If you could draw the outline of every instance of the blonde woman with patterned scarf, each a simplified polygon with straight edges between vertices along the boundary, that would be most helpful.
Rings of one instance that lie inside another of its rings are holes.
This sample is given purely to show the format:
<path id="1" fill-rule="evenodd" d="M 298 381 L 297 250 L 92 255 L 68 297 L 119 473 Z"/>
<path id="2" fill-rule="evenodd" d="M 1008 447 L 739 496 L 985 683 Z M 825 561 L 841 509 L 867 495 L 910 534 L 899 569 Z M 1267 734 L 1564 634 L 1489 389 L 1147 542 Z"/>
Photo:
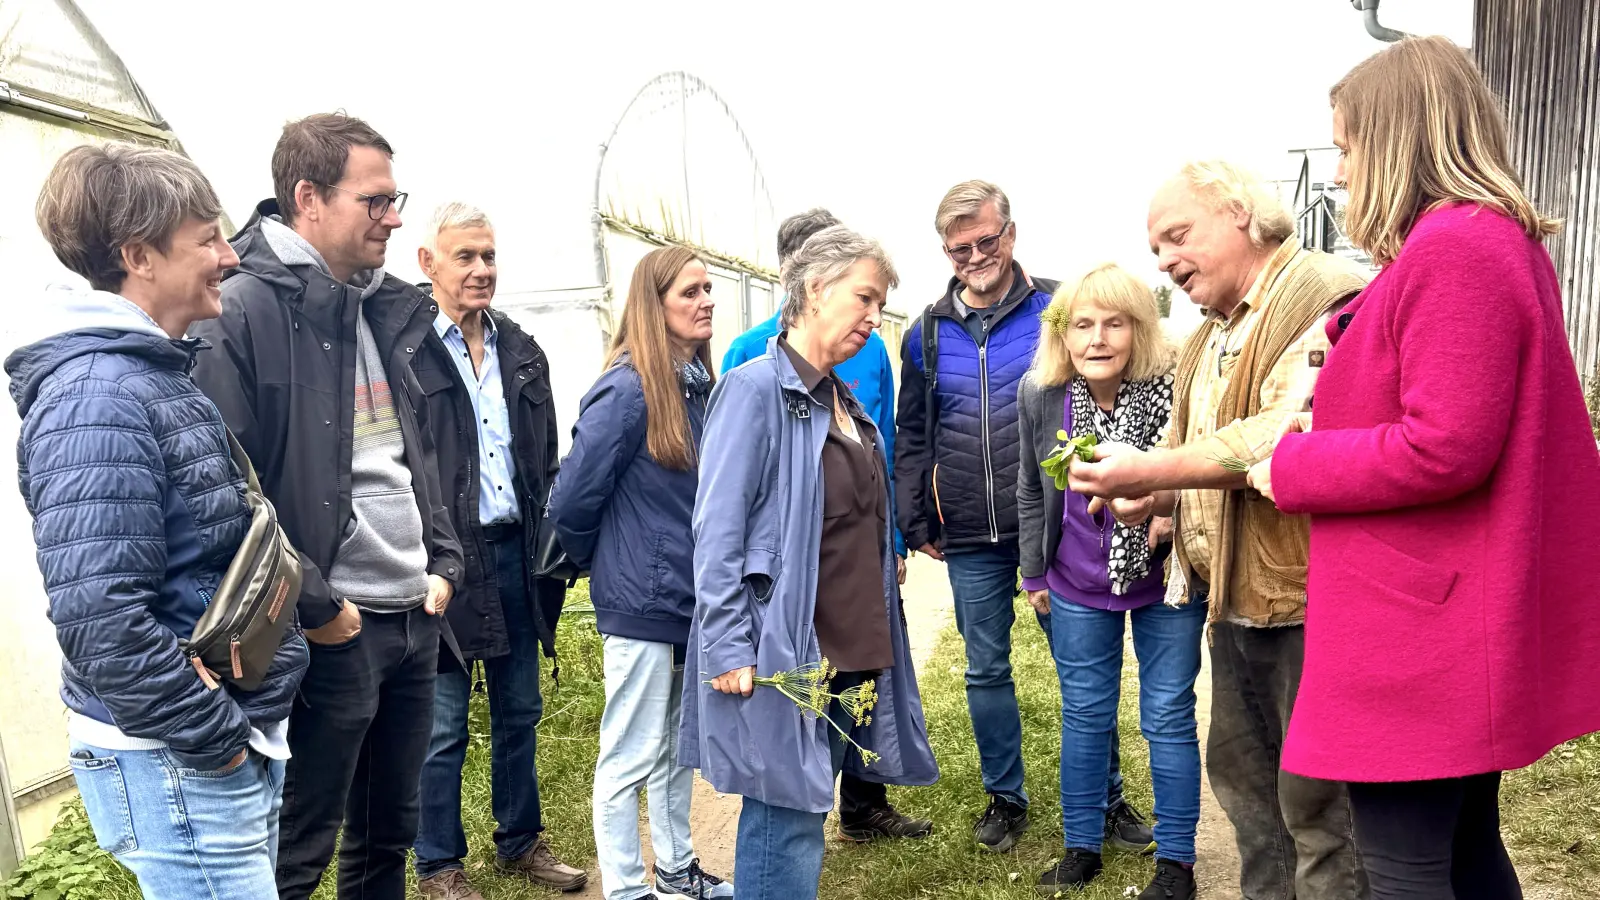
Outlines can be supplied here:
<path id="1" fill-rule="evenodd" d="M 1130 619 L 1140 670 L 1141 731 L 1149 743 L 1156 818 L 1157 872 L 1141 898 L 1194 898 L 1195 832 L 1199 819 L 1200 764 L 1193 685 L 1200 669 L 1200 640 L 1206 617 L 1205 604 L 1165 605 L 1164 564 L 1170 549 L 1170 523 L 1164 519 L 1128 527 L 1116 521 L 1100 501 L 1059 489 L 1041 465 L 1063 442 L 1060 433 L 1147 450 L 1164 444 L 1173 402 L 1173 353 L 1161 335 L 1157 305 L 1149 287 L 1118 266 L 1107 264 L 1060 288 L 1047 309 L 1036 359 L 1019 392 L 1021 458 L 1017 491 L 1022 575 L 1030 604 L 1052 622 L 1052 647 L 1062 690 L 1061 800 L 1065 840 L 1064 858 L 1039 880 L 1042 891 L 1082 887 L 1100 873 L 1110 743 L 1116 727 L 1125 621 Z"/>

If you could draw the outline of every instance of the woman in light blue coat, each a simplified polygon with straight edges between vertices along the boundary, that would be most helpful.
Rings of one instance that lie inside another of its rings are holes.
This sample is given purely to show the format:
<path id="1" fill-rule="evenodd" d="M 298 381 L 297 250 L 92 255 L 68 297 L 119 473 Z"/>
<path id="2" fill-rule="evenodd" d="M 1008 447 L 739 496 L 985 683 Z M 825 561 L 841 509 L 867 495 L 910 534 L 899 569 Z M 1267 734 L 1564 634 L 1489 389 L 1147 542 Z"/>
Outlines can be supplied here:
<path id="1" fill-rule="evenodd" d="M 740 900 L 801 900 L 816 897 L 824 843 L 823 829 L 840 767 L 861 778 L 890 784 L 927 785 L 937 780 L 900 606 L 883 441 L 875 424 L 831 369 L 857 352 L 878 325 L 888 290 L 899 281 L 882 246 L 839 225 L 815 234 L 783 267 L 787 294 L 782 334 L 770 340 L 765 354 L 726 375 L 713 392 L 701 450 L 700 479 L 694 515 L 696 604 L 686 674 L 681 763 L 698 767 L 716 790 L 744 796 L 735 861 L 736 892 Z M 830 722 L 807 715 L 775 688 L 754 685 L 754 678 L 818 663 L 824 657 L 839 671 L 829 687 L 834 694 L 875 678 L 878 703 L 859 724 L 832 703 L 828 715 L 865 752 L 850 751 Z"/>

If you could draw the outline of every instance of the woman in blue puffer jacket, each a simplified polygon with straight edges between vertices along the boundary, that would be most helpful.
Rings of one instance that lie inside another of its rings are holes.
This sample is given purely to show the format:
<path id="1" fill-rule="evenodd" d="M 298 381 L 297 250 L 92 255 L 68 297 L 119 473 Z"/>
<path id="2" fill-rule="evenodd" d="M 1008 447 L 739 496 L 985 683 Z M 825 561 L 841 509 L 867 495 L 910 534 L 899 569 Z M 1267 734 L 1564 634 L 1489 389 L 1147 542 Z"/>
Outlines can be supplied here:
<path id="1" fill-rule="evenodd" d="M 683 708 L 682 669 L 694 606 L 692 516 L 696 497 L 700 438 L 711 384 L 712 285 L 705 264 L 686 248 L 668 247 L 648 253 L 637 266 L 603 374 L 581 402 L 570 449 L 551 491 L 548 515 L 564 550 L 590 574 L 590 593 L 602 635 L 606 697 L 593 790 L 593 819 L 603 892 L 607 900 L 644 897 L 732 898 L 734 886 L 701 870 L 690 838 L 689 815 L 694 771 L 677 766 L 677 736 Z M 638 829 L 639 791 L 647 786 L 650 793 L 649 813 L 656 860 L 654 882 L 646 883 Z"/>
<path id="2" fill-rule="evenodd" d="M 237 259 L 222 234 L 218 198 L 194 163 L 170 151 L 114 144 L 79 147 L 62 156 L 45 183 L 37 208 L 38 225 L 63 265 L 87 279 L 93 291 L 57 289 L 43 305 L 42 337 L 10 354 L 5 367 L 22 422 L 18 479 L 30 513 L 52 621 L 64 656 L 62 697 L 69 710 L 70 764 L 99 843 L 136 874 L 145 898 L 273 898 L 277 824 L 287 747 L 286 721 L 308 657 L 299 628 L 288 629 L 265 679 L 255 692 L 207 685 L 181 650 L 251 524 L 242 477 L 232 462 L 221 416 L 188 376 L 201 343 L 183 337 L 191 322 L 220 315 L 220 280 Z"/>

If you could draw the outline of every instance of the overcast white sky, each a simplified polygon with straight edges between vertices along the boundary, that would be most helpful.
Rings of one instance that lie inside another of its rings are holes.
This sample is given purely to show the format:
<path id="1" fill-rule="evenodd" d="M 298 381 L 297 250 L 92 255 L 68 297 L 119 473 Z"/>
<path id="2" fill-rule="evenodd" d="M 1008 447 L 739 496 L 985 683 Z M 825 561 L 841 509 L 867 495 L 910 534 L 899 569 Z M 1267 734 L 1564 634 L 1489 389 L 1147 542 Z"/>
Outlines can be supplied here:
<path id="1" fill-rule="evenodd" d="M 1019 231 L 1018 257 L 1031 272 L 1061 279 L 1110 258 L 1157 278 L 1143 232 L 1150 190 L 1187 158 L 1221 155 L 1248 163 L 1272 178 L 1295 175 L 1289 148 L 1328 144 L 1327 90 L 1348 68 L 1379 48 L 1347 0 L 1154 0 L 1092 3 L 934 2 L 682 2 L 522 3 L 461 0 L 412 4 L 349 0 L 276 0 L 265 2 L 79 0 L 217 186 L 233 220 L 241 225 L 255 201 L 270 195 L 269 153 L 285 120 L 340 107 L 371 122 L 395 145 L 397 177 L 413 203 L 390 249 L 390 269 L 415 279 L 414 251 L 429 210 L 444 199 L 466 199 L 482 206 L 498 221 L 502 291 L 587 285 L 594 281 L 587 217 L 598 147 L 638 87 L 661 72 L 683 69 L 704 79 L 726 99 L 749 135 L 773 193 L 779 217 L 818 204 L 885 242 L 902 270 L 903 286 L 890 303 L 912 312 L 938 296 L 950 271 L 930 221 L 947 187 L 973 176 L 996 181 L 1010 194 Z M 1381 17 L 1390 27 L 1470 41 L 1472 0 L 1385 0 Z"/>

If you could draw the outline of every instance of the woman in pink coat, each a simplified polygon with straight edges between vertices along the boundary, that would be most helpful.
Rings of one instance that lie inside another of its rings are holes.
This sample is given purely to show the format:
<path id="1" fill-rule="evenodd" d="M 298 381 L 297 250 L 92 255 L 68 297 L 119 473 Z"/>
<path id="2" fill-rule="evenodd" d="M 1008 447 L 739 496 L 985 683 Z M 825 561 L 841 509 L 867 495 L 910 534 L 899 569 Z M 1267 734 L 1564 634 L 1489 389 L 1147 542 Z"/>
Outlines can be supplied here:
<path id="1" fill-rule="evenodd" d="M 1287 512 L 1312 515 L 1304 675 L 1287 737 L 1282 768 L 1300 775 L 1349 782 L 1357 837 L 1376 900 L 1516 899 L 1522 894 L 1499 834 L 1498 790 L 1501 772 L 1529 765 L 1562 742 L 1600 729 L 1600 571 L 1592 541 L 1600 531 L 1600 463 L 1565 334 L 1557 276 L 1540 240 L 1558 226 L 1533 209 L 1509 163 L 1505 125 L 1494 98 L 1463 51 L 1442 38 L 1403 40 L 1356 67 L 1332 92 L 1334 140 L 1342 152 L 1339 178 L 1351 191 L 1346 221 L 1350 238 L 1383 267 L 1376 280 L 1329 323 L 1330 351 L 1314 396 L 1315 431 L 1285 434 L 1272 457 L 1251 470 L 1251 484 Z"/>

